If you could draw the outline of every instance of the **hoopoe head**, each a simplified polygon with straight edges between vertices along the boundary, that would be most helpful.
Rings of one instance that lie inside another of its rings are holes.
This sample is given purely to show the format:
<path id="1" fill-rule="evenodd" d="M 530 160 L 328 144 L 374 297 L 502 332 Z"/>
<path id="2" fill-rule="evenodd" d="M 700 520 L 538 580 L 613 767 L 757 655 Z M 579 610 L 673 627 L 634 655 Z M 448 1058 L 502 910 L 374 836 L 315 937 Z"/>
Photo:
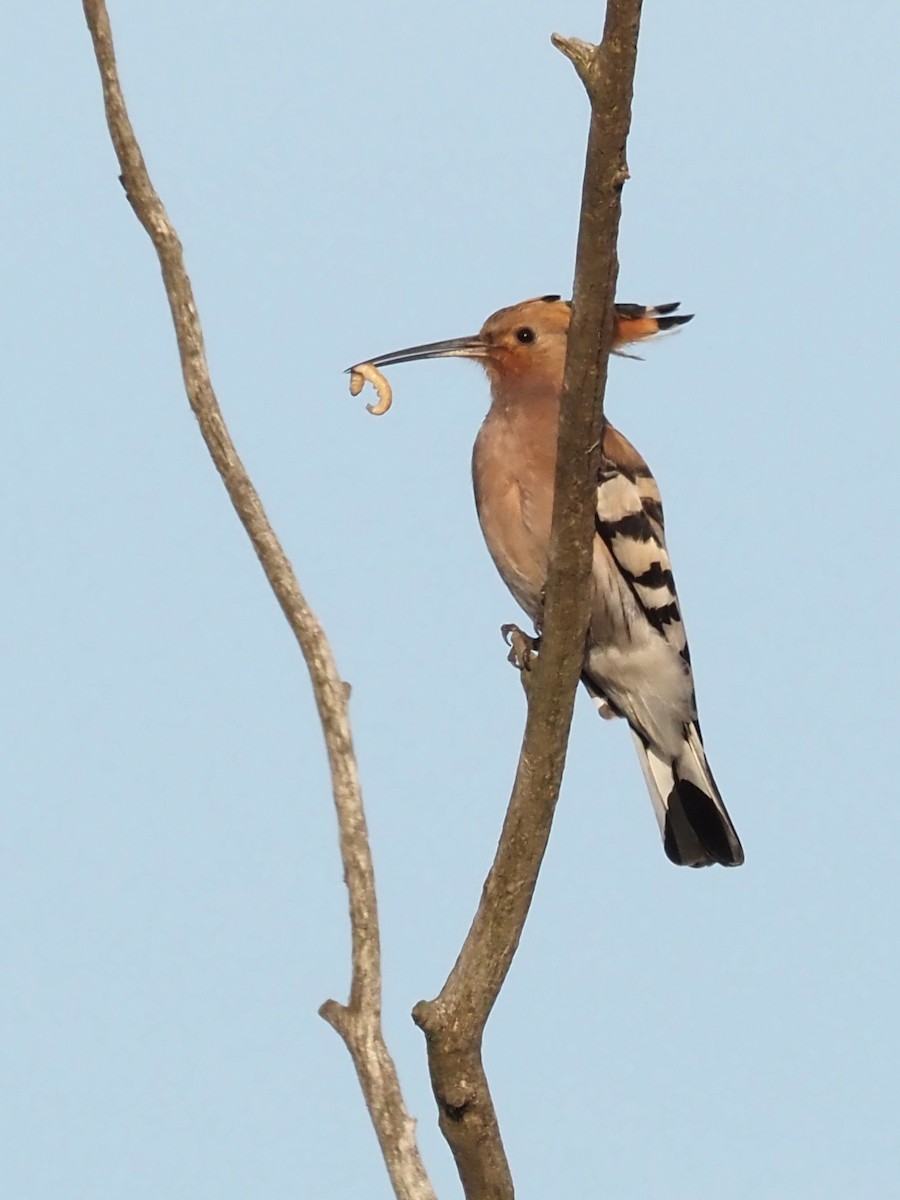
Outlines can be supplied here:
<path id="1" fill-rule="evenodd" d="M 484 364 L 492 384 L 496 386 L 512 386 L 526 384 L 549 387 L 556 391 L 561 389 L 566 356 L 568 331 L 571 311 L 570 305 L 557 296 L 544 296 L 498 310 L 487 319 L 478 336 L 485 346 Z"/>
<path id="2" fill-rule="evenodd" d="M 494 388 L 541 386 L 561 390 L 565 362 L 571 305 L 556 295 L 547 295 L 498 310 L 486 320 L 478 334 L 420 345 L 382 355 L 366 361 L 379 368 L 404 362 L 443 357 L 473 358 L 484 366 Z M 612 353 L 621 354 L 623 345 L 646 339 L 692 320 L 691 315 L 671 315 L 679 304 L 672 303 L 651 307 L 617 303 Z"/>

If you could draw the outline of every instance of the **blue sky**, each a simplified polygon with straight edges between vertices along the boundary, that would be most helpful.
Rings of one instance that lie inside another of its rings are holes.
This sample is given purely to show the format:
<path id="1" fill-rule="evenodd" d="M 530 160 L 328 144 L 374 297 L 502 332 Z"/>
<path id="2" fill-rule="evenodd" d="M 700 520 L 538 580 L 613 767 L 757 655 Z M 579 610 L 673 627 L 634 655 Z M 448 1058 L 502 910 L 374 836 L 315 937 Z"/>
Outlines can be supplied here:
<path id="1" fill-rule="evenodd" d="M 520 1197 L 607 1194 L 619 1200 L 887 1196 L 896 1187 L 898 815 L 895 762 L 898 669 L 896 524 L 898 195 L 896 58 L 900 11 L 885 1 L 850 16 L 839 4 L 645 4 L 621 242 L 620 299 L 682 302 L 697 320 L 639 362 L 613 361 L 606 408 L 652 464 L 661 484 L 709 757 L 748 854 L 740 871 L 684 872 L 666 862 L 627 731 L 578 704 L 561 804 L 531 919 L 487 1036 L 487 1063 Z M 23 7 L 1 51 L 5 98 L 3 484 L 3 863 L 0 902 L 3 1193 L 18 1200 L 389 1196 L 389 1188 L 345 1049 L 315 1009 L 348 988 L 348 931 L 325 760 L 302 662 L 204 451 L 185 400 L 156 261 L 119 188 L 80 4 Z M 240 449 L 347 677 L 381 897 L 387 1031 L 439 1195 L 459 1194 L 454 1169 L 437 1130 L 413 1003 L 438 991 L 474 910 L 513 776 L 524 705 L 497 629 L 517 615 L 482 546 L 470 493 L 469 451 L 488 398 L 479 369 L 454 361 L 395 368 L 393 411 L 376 421 L 346 391 L 346 364 L 403 345 L 473 332 L 497 306 L 570 288 L 587 118 L 582 88 L 549 33 L 597 37 L 601 5 L 254 4 L 111 5 L 125 92 L 153 176 L 186 247 L 220 400 Z"/>

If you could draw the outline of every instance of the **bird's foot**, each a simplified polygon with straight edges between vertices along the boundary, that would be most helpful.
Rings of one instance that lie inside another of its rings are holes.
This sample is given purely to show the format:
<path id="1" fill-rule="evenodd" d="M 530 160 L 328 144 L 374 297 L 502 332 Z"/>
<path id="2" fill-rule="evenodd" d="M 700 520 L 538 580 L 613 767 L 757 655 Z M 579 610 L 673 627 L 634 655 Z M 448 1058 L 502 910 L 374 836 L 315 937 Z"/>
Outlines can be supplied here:
<path id="1" fill-rule="evenodd" d="M 539 636 L 533 637 L 527 634 L 514 624 L 504 624 L 501 628 L 501 633 L 510 650 L 508 661 L 521 671 L 530 671 L 534 660 L 538 653 L 541 640 Z"/>

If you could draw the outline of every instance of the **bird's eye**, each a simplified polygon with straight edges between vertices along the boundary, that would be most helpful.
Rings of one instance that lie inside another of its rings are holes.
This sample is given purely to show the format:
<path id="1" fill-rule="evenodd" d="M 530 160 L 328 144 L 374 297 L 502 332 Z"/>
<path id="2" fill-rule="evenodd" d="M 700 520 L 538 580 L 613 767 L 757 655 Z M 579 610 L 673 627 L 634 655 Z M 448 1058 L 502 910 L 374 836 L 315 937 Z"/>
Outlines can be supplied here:
<path id="1" fill-rule="evenodd" d="M 533 343 L 535 340 L 535 335 L 534 330 L 529 327 L 521 327 L 516 332 L 517 341 L 523 344 Z"/>

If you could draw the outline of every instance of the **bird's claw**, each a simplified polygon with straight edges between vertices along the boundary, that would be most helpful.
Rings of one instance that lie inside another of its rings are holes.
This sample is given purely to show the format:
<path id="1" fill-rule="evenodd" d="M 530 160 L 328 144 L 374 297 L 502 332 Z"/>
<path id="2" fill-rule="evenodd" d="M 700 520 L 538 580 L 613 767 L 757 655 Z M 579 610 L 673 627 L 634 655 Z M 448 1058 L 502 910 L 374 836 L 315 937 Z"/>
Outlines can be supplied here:
<path id="1" fill-rule="evenodd" d="M 541 637 L 531 637 L 514 624 L 504 624 L 501 628 L 501 633 L 505 642 L 510 648 L 510 652 L 507 657 L 509 662 L 521 671 L 530 671 L 533 661 L 539 650 Z"/>

